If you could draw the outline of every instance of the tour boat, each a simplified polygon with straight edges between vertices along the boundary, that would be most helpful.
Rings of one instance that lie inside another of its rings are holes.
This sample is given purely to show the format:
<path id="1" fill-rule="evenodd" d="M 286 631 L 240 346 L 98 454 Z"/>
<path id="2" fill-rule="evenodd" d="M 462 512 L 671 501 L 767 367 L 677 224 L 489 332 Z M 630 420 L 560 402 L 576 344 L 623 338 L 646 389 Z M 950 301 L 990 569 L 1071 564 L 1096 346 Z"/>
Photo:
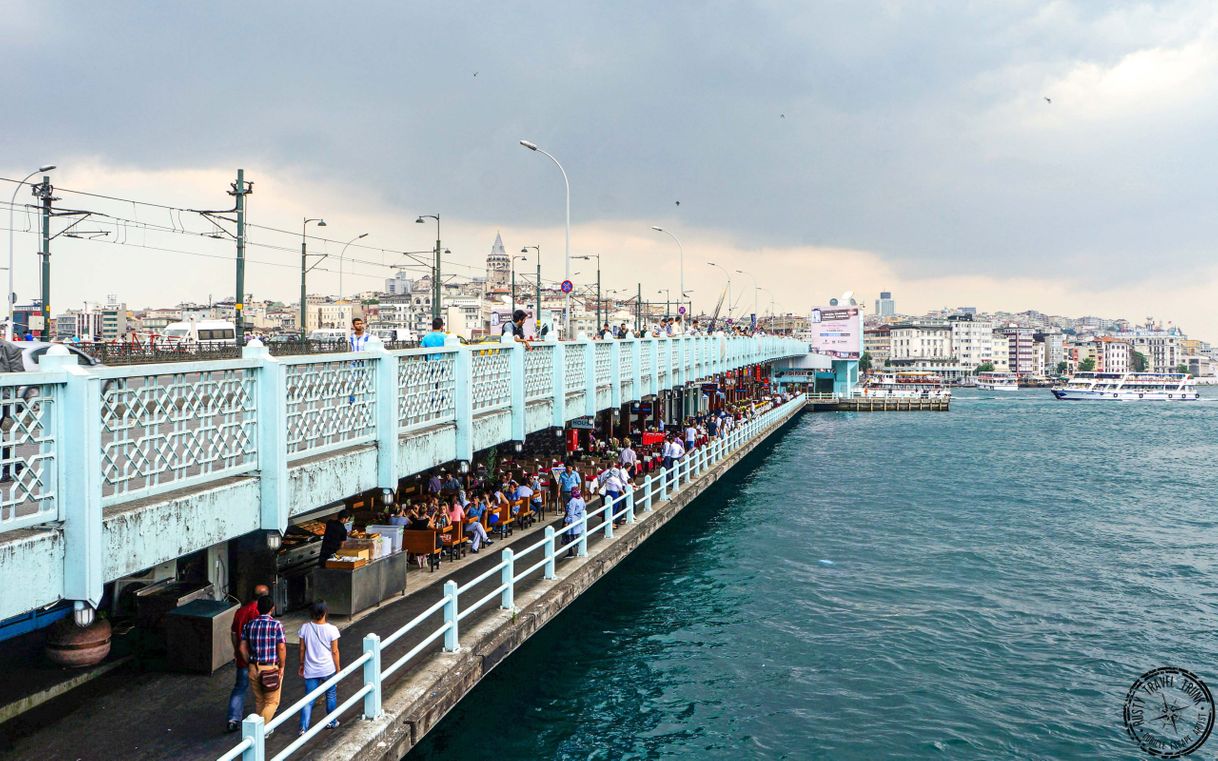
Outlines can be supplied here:
<path id="1" fill-rule="evenodd" d="M 977 374 L 976 379 L 976 387 L 980 389 L 1011 391 L 1018 390 L 1018 378 L 1014 373 L 1006 372 L 982 372 Z"/>
<path id="2" fill-rule="evenodd" d="M 1054 397 L 1060 400 L 1154 401 L 1195 401 L 1201 398 L 1196 388 L 1196 380 L 1184 373 L 1132 373 L 1080 372 L 1070 378 L 1065 384 L 1051 388 Z"/>
<path id="3" fill-rule="evenodd" d="M 949 398 L 951 394 L 942 377 L 931 372 L 898 372 L 880 373 L 869 376 L 863 383 L 859 392 L 862 396 L 882 398 Z"/>

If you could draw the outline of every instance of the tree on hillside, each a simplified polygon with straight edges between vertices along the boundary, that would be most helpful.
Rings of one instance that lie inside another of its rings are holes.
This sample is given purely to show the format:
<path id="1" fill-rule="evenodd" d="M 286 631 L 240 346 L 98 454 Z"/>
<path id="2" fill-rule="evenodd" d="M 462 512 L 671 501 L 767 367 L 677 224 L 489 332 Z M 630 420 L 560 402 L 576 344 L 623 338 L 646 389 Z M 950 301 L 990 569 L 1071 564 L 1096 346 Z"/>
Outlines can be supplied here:
<path id="1" fill-rule="evenodd" d="M 859 362 L 859 370 L 863 372 L 869 372 L 872 368 L 872 357 L 869 352 L 864 352 L 861 356 Z"/>
<path id="2" fill-rule="evenodd" d="M 1079 363 L 1078 370 L 1082 372 L 1090 372 L 1095 370 L 1095 358 L 1089 357 Z"/>
<path id="3" fill-rule="evenodd" d="M 992 362 L 986 362 L 978 365 L 975 372 L 979 373 L 986 372 L 994 372 L 994 366 Z"/>
<path id="4" fill-rule="evenodd" d="M 1145 355 L 1133 350 L 1131 360 L 1131 367 L 1134 372 L 1146 372 L 1148 363 Z"/>

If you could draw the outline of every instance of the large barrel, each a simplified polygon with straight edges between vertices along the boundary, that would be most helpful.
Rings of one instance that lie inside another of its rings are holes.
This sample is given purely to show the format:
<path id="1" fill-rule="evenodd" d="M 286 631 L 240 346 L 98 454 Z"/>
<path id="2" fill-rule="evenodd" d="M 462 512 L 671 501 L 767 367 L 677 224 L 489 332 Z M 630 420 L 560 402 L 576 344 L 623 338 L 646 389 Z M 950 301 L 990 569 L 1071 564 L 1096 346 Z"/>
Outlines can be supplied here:
<path id="1" fill-rule="evenodd" d="M 76 626 L 71 616 L 56 622 L 50 629 L 45 647 L 45 654 L 50 661 L 58 665 L 73 668 L 78 668 L 96 665 L 106 658 L 111 648 L 111 625 L 107 619 L 98 618 L 90 626 L 83 628 Z"/>

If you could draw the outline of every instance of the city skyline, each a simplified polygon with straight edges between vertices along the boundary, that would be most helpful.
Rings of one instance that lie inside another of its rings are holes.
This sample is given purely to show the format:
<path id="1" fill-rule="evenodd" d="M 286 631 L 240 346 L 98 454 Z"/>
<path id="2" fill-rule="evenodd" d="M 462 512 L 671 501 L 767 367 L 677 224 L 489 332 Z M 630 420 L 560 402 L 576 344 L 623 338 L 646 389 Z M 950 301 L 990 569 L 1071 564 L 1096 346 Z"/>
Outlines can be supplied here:
<path id="1" fill-rule="evenodd" d="M 502 230 L 511 250 L 541 243 L 546 274 L 563 271 L 562 180 L 553 166 L 516 143 L 530 138 L 558 156 L 572 179 L 572 254 L 602 253 L 606 287 L 628 288 L 638 280 L 678 288 L 674 242 L 649 228 L 658 224 L 679 234 L 686 248 L 685 281 L 699 303 L 722 288 L 722 275 L 704 263 L 721 259 L 753 273 L 784 311 L 797 311 L 848 288 L 871 299 L 881 288 L 901 293 L 915 314 L 956 299 L 1012 310 L 1033 302 L 1047 313 L 1169 315 L 1195 332 L 1214 335 L 1218 320 L 1205 306 L 1218 277 L 1208 260 L 1213 197 L 1199 154 L 1216 115 L 1206 96 L 1218 80 L 1214 9 L 1192 1 L 1091 10 L 1081 3 L 1022 3 L 965 11 L 892 5 L 851 9 L 749 7 L 694 14 L 671 8 L 634 11 L 573 4 L 541 20 L 498 7 L 475 15 L 448 8 L 401 9 L 388 4 L 338 19 L 321 57 L 309 52 L 324 6 L 304 4 L 290 20 L 268 9 L 218 5 L 165 18 L 134 4 L 99 9 L 19 2 L 8 16 L 1 55 L 18 101 L 0 173 L 19 178 L 42 162 L 57 163 L 55 185 L 193 208 L 224 208 L 228 183 L 239 165 L 255 183 L 251 221 L 290 230 L 304 217 L 326 216 L 337 239 L 370 232 L 368 242 L 399 250 L 427 249 L 435 240 L 413 220 L 420 212 L 443 215 L 445 244 L 459 263 L 476 267 L 494 230 Z M 147 256 L 100 242 L 59 240 L 52 261 L 57 303 L 90 298 L 100 269 L 137 302 L 199 288 L 231 292 L 231 264 L 166 254 L 151 268 Z M 252 263 L 247 291 L 283 300 L 292 297 L 292 255 L 282 251 L 275 269 Z M 18 215 L 17 293 L 24 301 L 37 287 L 32 241 Z M 221 58 L 231 49 L 241 49 L 245 87 L 236 88 L 194 62 Z M 57 62 L 59 87 L 48 91 L 33 70 L 48 55 Z M 129 51 L 141 47 L 161 64 L 128 77 Z M 251 38 L 272 16 L 284 38 Z M 111 84 L 121 78 L 127 105 L 115 106 Z M 386 275 L 351 272 L 351 282 L 374 283 Z M 752 54 L 755 39 L 771 41 L 764 61 Z M 417 29 L 404 44 L 383 29 Z M 163 266 L 191 276 L 166 279 L 156 271 Z M 129 116 L 140 103 L 157 103 L 137 120 Z M 186 51 L 179 42 L 185 24 L 193 31 Z"/>

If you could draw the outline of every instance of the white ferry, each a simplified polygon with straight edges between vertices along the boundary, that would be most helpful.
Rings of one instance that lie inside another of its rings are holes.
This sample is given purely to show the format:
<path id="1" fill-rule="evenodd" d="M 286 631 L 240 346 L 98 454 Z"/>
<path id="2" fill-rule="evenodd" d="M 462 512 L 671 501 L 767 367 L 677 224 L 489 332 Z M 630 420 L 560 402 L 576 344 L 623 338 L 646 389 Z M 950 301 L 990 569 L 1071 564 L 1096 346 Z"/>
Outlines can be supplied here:
<path id="1" fill-rule="evenodd" d="M 868 377 L 862 385 L 858 393 L 865 397 L 888 398 L 950 398 L 951 393 L 941 376 L 932 373 L 931 372 L 901 372 L 879 373 Z"/>
<path id="2" fill-rule="evenodd" d="M 1187 374 L 1179 373 L 1124 373 L 1078 372 L 1063 385 L 1050 389 L 1058 400 L 1155 401 L 1195 401 L 1201 398 L 1196 388 L 1196 381 Z"/>
<path id="3" fill-rule="evenodd" d="M 976 379 L 976 387 L 980 389 L 1011 391 L 1018 390 L 1018 378 L 1014 373 L 1004 372 L 982 372 L 977 374 Z"/>

